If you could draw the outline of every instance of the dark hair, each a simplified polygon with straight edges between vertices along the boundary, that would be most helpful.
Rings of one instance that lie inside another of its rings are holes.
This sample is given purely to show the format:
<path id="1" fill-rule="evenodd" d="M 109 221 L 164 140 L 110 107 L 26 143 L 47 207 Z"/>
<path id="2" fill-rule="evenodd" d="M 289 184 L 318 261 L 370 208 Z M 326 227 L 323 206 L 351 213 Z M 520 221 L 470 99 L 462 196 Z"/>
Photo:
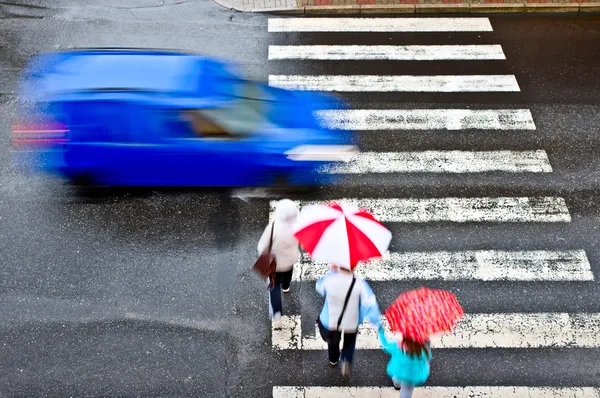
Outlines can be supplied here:
<path id="1" fill-rule="evenodd" d="M 422 356 L 424 354 L 428 357 L 430 353 L 429 342 L 421 343 L 415 341 L 408 338 L 404 338 L 400 343 L 403 349 L 411 358 L 418 357 Z"/>

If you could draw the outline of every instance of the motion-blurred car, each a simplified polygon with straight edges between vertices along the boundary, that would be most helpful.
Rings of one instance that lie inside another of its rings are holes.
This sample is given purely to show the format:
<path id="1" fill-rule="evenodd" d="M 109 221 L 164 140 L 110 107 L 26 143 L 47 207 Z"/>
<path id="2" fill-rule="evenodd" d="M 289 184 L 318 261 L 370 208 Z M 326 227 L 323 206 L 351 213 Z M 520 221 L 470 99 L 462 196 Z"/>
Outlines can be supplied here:
<path id="1" fill-rule="evenodd" d="M 35 169 L 58 174 L 78 184 L 104 186 L 310 186 L 331 182 L 331 177 L 317 172 L 324 164 L 339 160 L 357 150 L 350 132 L 330 131 L 320 126 L 312 112 L 322 105 L 339 107 L 341 103 L 334 98 L 315 93 L 287 91 L 244 79 L 232 63 L 204 56 L 161 50 L 119 49 L 83 49 L 63 52 L 42 54 L 34 58 L 24 72 L 21 84 L 21 95 L 32 107 L 23 121 L 13 127 L 13 142 L 21 159 L 26 158 Z"/>

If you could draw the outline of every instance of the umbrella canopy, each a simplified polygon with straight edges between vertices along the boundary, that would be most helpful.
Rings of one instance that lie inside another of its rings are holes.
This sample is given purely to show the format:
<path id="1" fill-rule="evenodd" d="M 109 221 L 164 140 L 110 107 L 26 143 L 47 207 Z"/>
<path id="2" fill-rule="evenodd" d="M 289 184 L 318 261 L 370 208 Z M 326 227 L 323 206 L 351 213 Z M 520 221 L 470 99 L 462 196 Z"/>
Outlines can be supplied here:
<path id="1" fill-rule="evenodd" d="M 449 291 L 420 288 L 400 295 L 384 313 L 393 332 L 400 332 L 403 336 L 418 342 L 423 343 L 427 341 L 431 335 L 442 332 L 450 332 L 464 313 L 455 295 Z"/>
<path id="2" fill-rule="evenodd" d="M 303 208 L 296 223 L 295 235 L 302 246 L 311 256 L 316 261 L 328 262 L 350 270 L 354 269 L 359 262 L 382 256 L 387 251 L 391 238 L 391 232 L 372 216 L 370 212 L 350 205 L 334 203 L 329 203 L 324 205 L 310 205 Z"/>

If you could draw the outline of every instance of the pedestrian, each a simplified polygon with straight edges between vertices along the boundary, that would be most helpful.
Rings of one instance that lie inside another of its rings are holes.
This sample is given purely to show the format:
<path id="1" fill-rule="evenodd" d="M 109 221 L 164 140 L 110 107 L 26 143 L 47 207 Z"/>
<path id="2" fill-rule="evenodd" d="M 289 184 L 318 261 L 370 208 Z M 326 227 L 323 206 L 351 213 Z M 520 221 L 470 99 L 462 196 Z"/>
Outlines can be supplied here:
<path id="1" fill-rule="evenodd" d="M 280 327 L 282 311 L 282 292 L 289 293 L 293 272 L 293 267 L 300 257 L 299 241 L 294 237 L 293 228 L 299 213 L 299 209 L 296 203 L 288 199 L 285 199 L 278 202 L 276 206 L 273 221 L 268 224 L 261 237 L 258 244 L 258 250 L 259 254 L 264 252 L 269 246 L 270 241 L 272 236 L 272 243 L 271 252 L 274 257 L 276 264 L 276 269 L 275 276 L 269 279 L 269 312 L 274 328 Z"/>
<path id="2" fill-rule="evenodd" d="M 328 358 L 330 366 L 336 366 L 340 360 L 342 376 L 349 376 L 354 355 L 358 326 L 367 318 L 375 327 L 379 327 L 381 314 L 374 293 L 366 281 L 354 275 L 353 271 L 333 265 L 329 272 L 316 282 L 316 291 L 325 298 L 324 305 L 317 321 L 322 338 L 328 343 Z M 343 336 L 343 346 L 340 354 L 340 343 Z"/>
<path id="3" fill-rule="evenodd" d="M 395 388 L 400 391 L 400 398 L 411 398 L 415 386 L 424 384 L 428 377 L 430 372 L 430 368 L 431 352 L 429 342 L 421 343 L 405 337 L 401 341 L 395 342 L 387 341 L 383 327 L 379 327 L 379 334 L 383 350 L 392 356 L 387 366 L 387 372 L 393 383 Z"/>

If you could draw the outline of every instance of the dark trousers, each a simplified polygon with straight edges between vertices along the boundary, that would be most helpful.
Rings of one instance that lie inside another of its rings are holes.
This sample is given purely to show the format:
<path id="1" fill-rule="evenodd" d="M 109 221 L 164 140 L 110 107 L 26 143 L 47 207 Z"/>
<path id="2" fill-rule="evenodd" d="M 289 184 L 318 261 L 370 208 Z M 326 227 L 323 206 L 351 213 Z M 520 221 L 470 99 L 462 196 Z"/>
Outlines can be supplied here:
<path id="1" fill-rule="evenodd" d="M 329 361 L 335 363 L 339 360 L 346 361 L 352 363 L 355 348 L 357 333 L 344 333 L 343 345 L 342 350 L 340 356 L 340 344 L 342 333 L 338 331 L 332 331 L 331 341 L 328 345 L 328 351 Z"/>
<path id="2" fill-rule="evenodd" d="M 276 272 L 274 286 L 269 290 L 270 306 L 270 315 L 273 316 L 276 312 L 282 313 L 282 289 L 288 290 L 292 281 L 293 270 L 282 272 Z"/>

